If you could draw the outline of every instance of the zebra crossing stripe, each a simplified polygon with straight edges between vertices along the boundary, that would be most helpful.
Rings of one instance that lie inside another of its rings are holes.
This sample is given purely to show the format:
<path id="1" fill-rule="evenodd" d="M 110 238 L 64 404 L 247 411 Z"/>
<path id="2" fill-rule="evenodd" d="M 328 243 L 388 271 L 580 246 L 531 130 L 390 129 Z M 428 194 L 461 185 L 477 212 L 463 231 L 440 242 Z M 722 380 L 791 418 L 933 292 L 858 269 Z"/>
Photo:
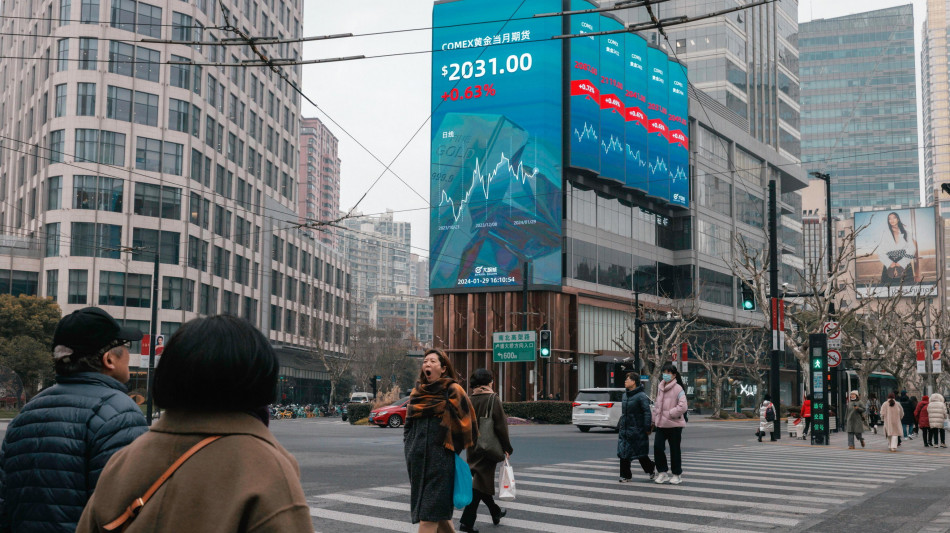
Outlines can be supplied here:
<path id="1" fill-rule="evenodd" d="M 697 470 L 703 471 L 760 474 L 765 474 L 770 476 L 766 479 L 774 479 L 775 470 L 763 469 L 747 469 L 732 467 L 717 468 L 713 466 L 698 466 L 707 464 L 716 465 L 716 463 L 697 462 L 691 461 L 683 464 L 688 467 L 691 474 Z M 880 478 L 849 477 L 849 482 L 841 482 L 850 486 L 852 481 L 860 481 L 872 483 L 893 483 L 907 476 L 888 476 Z M 804 478 L 803 482 L 814 479 L 824 481 L 829 476 L 818 473 L 796 473 L 783 471 L 779 474 L 786 478 Z M 600 465 L 586 464 L 582 466 L 603 469 L 613 471 L 617 469 L 618 463 Z M 582 465 L 562 463 L 558 466 L 568 468 Z M 811 467 L 804 467 L 803 472 L 811 472 Z"/>
<path id="2" fill-rule="evenodd" d="M 369 516 L 361 514 L 349 513 L 320 508 L 310 507 L 310 513 L 312 517 L 356 524 L 369 527 L 378 530 L 384 530 L 397 531 L 405 533 L 408 531 L 407 523 L 403 522 Z"/>

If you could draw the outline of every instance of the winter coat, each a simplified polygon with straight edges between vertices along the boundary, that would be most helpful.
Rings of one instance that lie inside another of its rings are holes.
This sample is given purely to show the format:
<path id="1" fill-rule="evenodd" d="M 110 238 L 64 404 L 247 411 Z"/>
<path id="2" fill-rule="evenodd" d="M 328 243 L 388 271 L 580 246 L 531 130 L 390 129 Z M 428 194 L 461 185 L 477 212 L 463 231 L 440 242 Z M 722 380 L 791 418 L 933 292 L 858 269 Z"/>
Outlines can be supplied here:
<path id="1" fill-rule="evenodd" d="M 927 414 L 930 425 L 933 428 L 943 428 L 947 415 L 947 407 L 943 396 L 939 394 L 934 394 L 930 396 L 930 400 L 927 409 Z"/>
<path id="2" fill-rule="evenodd" d="M 768 400 L 764 400 L 759 410 L 760 414 L 759 421 L 759 431 L 768 432 L 774 431 L 774 422 L 766 420 L 766 412 L 770 406 L 775 410 L 774 404 Z M 777 411 L 775 414 L 776 418 L 778 417 Z"/>
<path id="3" fill-rule="evenodd" d="M 473 393 L 470 397 L 475 412 L 479 418 L 487 416 L 490 405 L 494 432 L 503 450 L 510 455 L 513 451 L 509 438 L 507 421 L 502 404 L 495 393 Z M 473 449 L 467 453 L 467 461 L 470 467 L 473 478 L 473 489 L 489 495 L 494 494 L 495 486 L 495 472 L 497 463 L 479 454 L 475 454 Z"/>
<path id="4" fill-rule="evenodd" d="M 640 457 L 648 456 L 650 444 L 649 433 L 651 429 L 652 417 L 649 400 L 642 385 L 636 388 L 625 392 L 622 399 L 622 413 L 618 427 L 618 443 L 617 454 L 620 459 L 631 460 Z"/>
<path id="5" fill-rule="evenodd" d="M 683 416 L 686 412 L 688 407 L 685 391 L 674 379 L 667 383 L 661 381 L 658 387 L 656 400 L 652 409 L 653 423 L 657 428 L 664 428 L 685 427 L 686 422 Z"/>
<path id="6" fill-rule="evenodd" d="M 894 406 L 891 405 L 889 400 L 883 403 L 880 410 L 885 436 L 898 436 L 902 434 L 902 427 L 901 429 L 902 420 L 905 415 L 903 408 L 900 402 L 895 401 Z"/>
<path id="7" fill-rule="evenodd" d="M 441 418 L 433 417 L 407 418 L 404 430 L 404 450 L 411 487 L 410 502 L 411 520 L 413 524 L 423 521 L 432 521 L 451 520 L 453 515 L 453 496 L 455 473 L 455 461 L 454 452 L 445 447 L 445 433 L 447 429 L 440 426 Z"/>
<path id="8" fill-rule="evenodd" d="M 845 426 L 846 432 L 858 434 L 863 433 L 867 428 L 864 416 L 867 408 L 858 401 L 850 401 L 847 406 L 847 412 Z"/>
<path id="9" fill-rule="evenodd" d="M 906 424 L 913 425 L 915 424 L 914 413 L 916 406 L 916 402 L 912 401 L 908 396 L 902 395 L 898 401 L 900 402 L 904 413 L 901 423 Z"/>
<path id="10" fill-rule="evenodd" d="M 128 396 L 126 387 L 114 378 L 98 372 L 83 372 L 67 376 L 58 376 L 56 385 L 44 390 L 28 402 L 7 429 L 0 454 L 0 502 L 0 531 L 33 532 L 73 532 L 106 464 L 112 456 L 149 429 L 138 405 Z"/>
<path id="11" fill-rule="evenodd" d="M 103 526 L 118 517 L 134 499 L 140 496 L 189 448 L 207 436 L 224 435 L 188 459 L 140 511 L 125 533 L 167 533 L 193 531 L 206 533 L 245 532 L 313 532 L 313 527 L 308 505 L 302 489 L 297 462 L 259 419 L 247 413 L 167 410 L 149 432 L 113 457 L 102 474 L 101 482 L 83 514 L 77 533 L 104 532 Z"/>
<path id="12" fill-rule="evenodd" d="M 927 428 L 931 427 L 930 425 L 927 407 L 929 403 L 929 396 L 923 396 L 921 400 L 917 405 L 914 412 L 914 416 L 918 426 L 920 427 Z"/>
<path id="13" fill-rule="evenodd" d="M 801 411 L 800 415 L 804 418 L 809 418 L 812 416 L 811 409 L 811 400 L 805 399 L 802 405 Z"/>

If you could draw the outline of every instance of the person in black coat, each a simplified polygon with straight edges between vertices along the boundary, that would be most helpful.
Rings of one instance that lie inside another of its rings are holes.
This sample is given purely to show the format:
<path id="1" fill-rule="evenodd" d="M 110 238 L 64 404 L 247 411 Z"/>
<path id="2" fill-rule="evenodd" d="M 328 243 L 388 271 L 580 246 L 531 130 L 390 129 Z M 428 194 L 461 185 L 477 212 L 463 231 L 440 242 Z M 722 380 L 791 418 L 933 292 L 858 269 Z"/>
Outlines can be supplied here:
<path id="1" fill-rule="evenodd" d="M 903 437 L 906 439 L 913 439 L 913 431 L 915 424 L 914 413 L 917 402 L 915 398 L 913 399 L 907 396 L 906 391 L 902 391 L 898 400 L 904 411 L 904 415 L 901 421 Z"/>
<path id="2" fill-rule="evenodd" d="M 645 393 L 643 385 L 637 382 L 638 377 L 637 373 L 629 372 L 624 383 L 626 390 L 622 399 L 622 413 L 618 427 L 618 449 L 617 454 L 620 459 L 620 483 L 630 482 L 632 478 L 631 465 L 634 458 L 638 460 L 644 472 L 648 474 L 651 480 L 655 478 L 655 465 L 649 456 L 652 417 L 649 399 Z"/>
<path id="3" fill-rule="evenodd" d="M 57 384 L 44 390 L 28 402 L 7 428 L 0 456 L 0 532 L 73 532 L 106 464 L 113 454 L 147 431 L 147 423 L 138 406 L 127 394 L 125 384 L 130 379 L 128 342 L 142 339 L 142 334 L 134 329 L 121 327 L 108 313 L 94 306 L 73 312 L 60 320 L 53 337 L 53 355 Z"/>

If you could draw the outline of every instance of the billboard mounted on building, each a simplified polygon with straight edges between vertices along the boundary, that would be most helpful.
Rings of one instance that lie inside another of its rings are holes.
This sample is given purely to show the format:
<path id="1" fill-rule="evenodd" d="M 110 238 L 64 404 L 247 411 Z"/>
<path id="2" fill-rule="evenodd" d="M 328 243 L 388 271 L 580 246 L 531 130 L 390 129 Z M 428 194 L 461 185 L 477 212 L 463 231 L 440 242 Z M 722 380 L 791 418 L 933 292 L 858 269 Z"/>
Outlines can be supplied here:
<path id="1" fill-rule="evenodd" d="M 886 296 L 901 292 L 905 294 L 936 294 L 938 263 L 938 245 L 936 235 L 936 215 L 933 207 L 860 212 L 854 213 L 854 229 L 856 233 L 855 286 L 859 294 L 866 296 Z"/>

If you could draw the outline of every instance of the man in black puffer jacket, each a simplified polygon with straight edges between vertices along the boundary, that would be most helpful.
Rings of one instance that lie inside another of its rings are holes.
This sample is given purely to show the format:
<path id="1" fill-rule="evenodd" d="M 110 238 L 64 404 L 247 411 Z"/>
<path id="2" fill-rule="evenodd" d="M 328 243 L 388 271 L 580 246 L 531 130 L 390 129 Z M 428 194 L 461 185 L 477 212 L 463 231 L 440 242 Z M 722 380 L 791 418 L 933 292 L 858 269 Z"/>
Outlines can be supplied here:
<path id="1" fill-rule="evenodd" d="M 110 457 L 149 429 L 139 407 L 129 398 L 125 384 L 130 378 L 128 342 L 142 339 L 140 331 L 121 327 L 106 311 L 91 307 L 76 311 L 61 320 L 54 334 L 53 353 L 57 384 L 44 390 L 28 402 L 7 429 L 0 454 L 0 533 L 45 533 L 74 532 L 85 505 L 92 494 L 100 474 Z"/>

